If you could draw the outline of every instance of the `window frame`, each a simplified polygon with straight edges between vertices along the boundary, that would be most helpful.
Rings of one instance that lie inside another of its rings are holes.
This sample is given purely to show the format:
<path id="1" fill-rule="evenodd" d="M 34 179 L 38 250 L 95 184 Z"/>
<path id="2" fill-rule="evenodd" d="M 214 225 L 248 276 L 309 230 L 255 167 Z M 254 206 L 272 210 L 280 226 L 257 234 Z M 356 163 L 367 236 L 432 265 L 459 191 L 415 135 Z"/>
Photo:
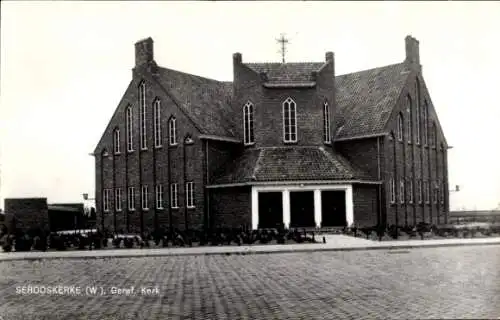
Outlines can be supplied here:
<path id="1" fill-rule="evenodd" d="M 415 89 L 415 100 L 416 120 L 416 134 L 415 141 L 416 139 L 416 144 L 419 145 L 421 144 L 421 140 L 420 138 L 421 132 L 420 128 L 421 124 L 421 120 L 420 118 L 421 114 L 420 97 L 421 99 L 420 87 L 420 83 L 418 77 L 416 78 Z"/>
<path id="2" fill-rule="evenodd" d="M 133 144 L 133 116 L 132 107 L 129 105 L 126 110 L 126 131 L 127 139 L 126 137 L 127 143 L 127 152 L 129 152 L 129 153 L 134 151 Z"/>
<path id="3" fill-rule="evenodd" d="M 174 146 L 178 145 L 177 138 L 177 132 L 176 117 L 172 116 L 171 116 L 169 120 L 169 144 L 170 146 Z"/>
<path id="4" fill-rule="evenodd" d="M 110 192 L 111 190 L 107 188 L 104 188 L 103 191 L 103 212 L 105 212 L 106 213 L 110 211 L 110 204 L 111 206 L 110 199 Z"/>
<path id="5" fill-rule="evenodd" d="M 413 134 L 412 115 L 412 106 L 413 108 L 411 96 L 408 94 L 406 98 L 406 102 L 407 112 L 408 116 L 406 120 L 407 120 L 407 129 L 406 127 L 407 133 L 407 140 L 408 144 L 412 144 L 413 142 Z"/>
<path id="6" fill-rule="evenodd" d="M 127 194 L 127 201 L 128 211 L 135 211 L 135 187 L 128 187 Z"/>
<path id="7" fill-rule="evenodd" d="M 254 120 L 254 106 L 252 102 L 251 101 L 247 101 L 245 105 L 243 107 L 243 118 L 244 140 L 244 145 L 249 146 L 247 145 L 252 145 L 255 143 Z"/>
<path id="8" fill-rule="evenodd" d="M 116 188 L 115 191 L 115 211 L 120 212 L 122 211 L 122 189 L 120 188 Z"/>
<path id="9" fill-rule="evenodd" d="M 186 207 L 190 209 L 195 208 L 194 197 L 194 182 L 192 181 L 190 181 L 186 183 Z"/>
<path id="10" fill-rule="evenodd" d="M 154 142 L 155 148 L 161 148 L 162 146 L 162 137 L 161 116 L 161 100 L 158 98 L 156 98 L 153 103 L 153 108 L 154 136 Z"/>
<path id="11" fill-rule="evenodd" d="M 119 155 L 121 153 L 120 144 L 120 130 L 119 128 L 115 128 L 113 131 L 113 150 L 115 155 Z"/>
<path id="12" fill-rule="evenodd" d="M 421 179 L 417 179 L 417 198 L 418 204 L 422 204 L 423 202 L 423 196 L 422 181 Z"/>
<path id="13" fill-rule="evenodd" d="M 404 140 L 404 118 L 402 112 L 398 113 L 397 126 L 397 139 L 399 142 L 403 142 Z"/>
<path id="14" fill-rule="evenodd" d="M 403 204 L 405 203 L 405 181 L 402 179 L 400 179 L 399 193 L 400 199 L 400 203 Z"/>
<path id="15" fill-rule="evenodd" d="M 155 187 L 155 195 L 156 209 L 162 210 L 163 208 L 164 210 L 164 194 L 163 185 L 161 184 L 157 184 Z"/>
<path id="16" fill-rule="evenodd" d="M 390 180 L 389 193 L 390 191 L 390 202 L 391 204 L 395 204 L 397 199 L 396 194 L 395 178 L 393 176 Z"/>
<path id="17" fill-rule="evenodd" d="M 179 208 L 178 203 L 178 185 L 177 183 L 174 183 L 170 184 L 170 200 L 171 208 L 173 209 L 177 209 Z"/>
<path id="18" fill-rule="evenodd" d="M 297 118 L 297 105 L 295 101 L 289 96 L 282 104 L 283 135 L 283 139 L 284 143 L 295 143 L 298 141 Z M 287 140 L 287 133 L 289 138 Z M 293 112 L 293 117 L 291 116 Z"/>
<path id="19" fill-rule="evenodd" d="M 149 203 L 148 199 L 149 195 L 149 189 L 147 184 L 145 184 L 141 186 L 141 207 L 143 211 L 148 211 L 149 209 Z"/>
<path id="20" fill-rule="evenodd" d="M 331 132 L 330 117 L 330 113 L 328 101 L 324 101 L 323 104 L 323 133 L 324 143 L 331 144 Z"/>
<path id="21" fill-rule="evenodd" d="M 411 204 L 413 204 L 413 179 L 409 178 L 407 180 L 407 189 L 406 194 L 408 199 L 408 203 Z"/>
<path id="22" fill-rule="evenodd" d="M 147 115 L 146 92 L 146 86 L 145 81 L 142 81 L 139 86 L 139 106 L 140 106 L 139 110 L 140 116 L 139 114 L 140 122 L 140 149 L 143 150 L 147 150 Z"/>

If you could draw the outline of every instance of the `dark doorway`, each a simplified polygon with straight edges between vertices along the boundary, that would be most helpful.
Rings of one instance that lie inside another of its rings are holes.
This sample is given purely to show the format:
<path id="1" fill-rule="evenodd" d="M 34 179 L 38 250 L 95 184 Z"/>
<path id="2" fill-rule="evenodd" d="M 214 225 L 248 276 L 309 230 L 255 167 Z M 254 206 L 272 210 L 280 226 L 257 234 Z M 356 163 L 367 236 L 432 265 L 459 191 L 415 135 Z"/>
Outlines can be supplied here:
<path id="1" fill-rule="evenodd" d="M 280 192 L 258 192 L 259 210 L 259 223 L 258 228 L 277 228 L 282 226 L 283 222 L 282 194 L 281 192 Z"/>
<path id="2" fill-rule="evenodd" d="M 290 192 L 290 227 L 294 228 L 301 227 L 315 227 L 314 214 L 314 191 L 309 191 L 305 192 L 299 191 L 301 192 Z"/>
<path id="3" fill-rule="evenodd" d="M 343 227 L 347 225 L 346 218 L 345 195 L 345 191 L 322 191 L 322 227 Z"/>

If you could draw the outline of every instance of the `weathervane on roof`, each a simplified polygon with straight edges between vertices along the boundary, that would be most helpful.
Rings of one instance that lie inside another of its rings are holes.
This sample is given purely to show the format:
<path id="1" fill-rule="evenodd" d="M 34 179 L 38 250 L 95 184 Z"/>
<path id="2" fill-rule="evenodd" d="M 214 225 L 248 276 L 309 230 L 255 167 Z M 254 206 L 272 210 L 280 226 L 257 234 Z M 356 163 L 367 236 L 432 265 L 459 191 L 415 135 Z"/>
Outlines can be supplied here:
<path id="1" fill-rule="evenodd" d="M 280 44 L 280 49 L 279 51 L 282 57 L 282 63 L 285 63 L 285 60 L 286 46 L 289 42 L 290 41 L 286 38 L 284 33 L 283 33 L 279 36 L 281 37 L 275 40 Z"/>

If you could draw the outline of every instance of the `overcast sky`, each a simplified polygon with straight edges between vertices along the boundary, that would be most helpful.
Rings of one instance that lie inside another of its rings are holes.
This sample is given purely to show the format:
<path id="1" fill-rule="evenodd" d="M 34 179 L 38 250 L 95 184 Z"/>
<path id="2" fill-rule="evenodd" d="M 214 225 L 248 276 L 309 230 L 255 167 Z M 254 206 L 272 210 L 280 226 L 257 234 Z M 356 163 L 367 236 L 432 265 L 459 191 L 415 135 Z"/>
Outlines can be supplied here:
<path id="1" fill-rule="evenodd" d="M 462 191 L 451 195 L 451 209 L 493 209 L 500 201 L 500 106 L 498 102 L 500 66 L 500 2 L 387 2 L 383 3 L 315 2 L 202 2 L 43 2 L 2 1 L 1 18 L 0 164 L 1 168 L 0 202 L 9 197 L 47 197 L 49 202 L 82 202 L 82 192 L 94 193 L 94 158 L 88 155 L 93 150 L 131 79 L 134 62 L 134 42 L 151 35 L 155 42 L 155 58 L 159 65 L 219 80 L 232 80 L 232 53 L 241 51 L 244 61 L 279 61 L 278 47 L 275 40 L 283 31 L 291 38 L 287 61 L 324 61 L 325 51 L 335 51 L 336 73 L 341 74 L 404 61 L 404 37 L 409 33 L 419 40 L 424 77 L 449 144 L 454 147 L 449 153 L 449 186 L 459 184 Z"/>

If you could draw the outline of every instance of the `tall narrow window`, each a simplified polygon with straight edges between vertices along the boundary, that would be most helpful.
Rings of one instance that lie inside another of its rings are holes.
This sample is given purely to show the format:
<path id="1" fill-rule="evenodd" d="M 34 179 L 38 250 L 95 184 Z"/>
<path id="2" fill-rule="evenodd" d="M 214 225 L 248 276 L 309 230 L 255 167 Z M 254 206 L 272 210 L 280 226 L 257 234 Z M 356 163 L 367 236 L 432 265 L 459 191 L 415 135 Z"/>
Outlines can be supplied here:
<path id="1" fill-rule="evenodd" d="M 114 130 L 113 137 L 113 142 L 114 154 L 120 154 L 120 131 L 118 128 Z"/>
<path id="2" fill-rule="evenodd" d="M 156 208 L 158 209 L 162 209 L 164 208 L 163 203 L 163 185 L 159 184 L 161 185 L 156 185 Z"/>
<path id="3" fill-rule="evenodd" d="M 420 83 L 417 77 L 416 81 L 415 86 L 416 97 L 415 95 L 415 100 L 416 120 L 416 135 L 415 139 L 417 144 L 420 144 L 420 129 L 421 123 L 420 119 L 421 115 L 420 102 Z"/>
<path id="4" fill-rule="evenodd" d="M 423 180 L 419 179 L 417 181 L 417 200 L 420 205 L 422 202 L 422 181 Z"/>
<path id="5" fill-rule="evenodd" d="M 398 142 L 399 141 L 403 141 L 404 123 L 402 113 L 398 114 L 397 131 Z"/>
<path id="6" fill-rule="evenodd" d="M 170 187 L 170 198 L 171 208 L 178 208 L 178 185 L 177 183 L 173 183 Z"/>
<path id="7" fill-rule="evenodd" d="M 254 143 L 254 110 L 252 102 L 248 102 L 244 105 L 243 109 L 244 127 L 244 141 L 245 145 L 249 145 Z"/>
<path id="8" fill-rule="evenodd" d="M 134 211 L 135 209 L 135 188 L 133 187 L 129 187 L 128 190 L 128 210 L 130 211 Z"/>
<path id="9" fill-rule="evenodd" d="M 390 201 L 391 203 L 395 203 L 396 201 L 396 196 L 395 183 L 395 179 L 393 178 L 391 178 L 390 183 Z"/>
<path id="10" fill-rule="evenodd" d="M 169 144 L 172 145 L 177 145 L 177 134 L 176 123 L 176 119 L 175 117 L 171 117 L 169 121 Z"/>
<path id="11" fill-rule="evenodd" d="M 403 179 L 401 179 L 400 182 L 400 195 L 399 193 L 400 199 L 400 203 L 404 203 L 405 197 L 405 184 Z"/>
<path id="12" fill-rule="evenodd" d="M 424 199 L 425 203 L 429 203 L 430 201 L 430 194 L 429 181 L 425 180 L 427 181 L 424 181 Z"/>
<path id="13" fill-rule="evenodd" d="M 408 94 L 406 102 L 407 110 L 407 139 L 408 143 L 412 143 L 413 138 L 413 134 L 412 129 L 413 129 L 412 122 L 412 103 L 411 98 Z"/>
<path id="14" fill-rule="evenodd" d="M 442 205 L 444 205 L 445 197 L 445 192 L 446 188 L 445 183 L 443 180 L 441 184 L 440 188 L 441 186 L 441 191 L 440 196 L 441 194 L 440 200 Z"/>
<path id="15" fill-rule="evenodd" d="M 154 103 L 154 137 L 155 147 L 161 147 L 162 145 L 161 114 L 161 101 L 157 98 Z"/>
<path id="16" fill-rule="evenodd" d="M 408 179 L 407 182 L 407 195 L 408 203 L 413 203 L 413 181 L 412 179 Z"/>
<path id="17" fill-rule="evenodd" d="M 438 179 L 433 185 L 433 192 L 434 196 L 433 199 L 434 204 L 437 204 L 439 199 L 439 187 L 440 183 Z"/>
<path id="18" fill-rule="evenodd" d="M 146 185 L 142 185 L 141 192 L 141 202 L 142 208 L 143 210 L 147 210 L 149 209 L 148 200 L 148 186 Z"/>
<path id="19" fill-rule="evenodd" d="M 331 141 L 330 122 L 330 118 L 329 107 L 328 102 L 325 101 L 323 105 L 323 112 L 324 128 L 323 132 L 324 136 L 324 142 L 326 143 L 330 143 Z"/>
<path id="20" fill-rule="evenodd" d="M 194 183 L 192 182 L 187 182 L 186 185 L 186 204 L 188 208 L 193 208 L 195 207 L 194 202 Z"/>
<path id="21" fill-rule="evenodd" d="M 109 212 L 110 208 L 110 189 L 104 189 L 103 192 L 103 211 L 105 212 Z"/>
<path id="22" fill-rule="evenodd" d="M 140 116 L 140 141 L 141 149 L 147 149 L 147 145 L 146 124 L 146 86 L 144 81 L 140 83 L 139 90 L 139 94 Z"/>
<path id="23" fill-rule="evenodd" d="M 437 145 L 437 132 L 436 123 L 434 122 L 432 123 L 431 134 L 431 143 L 433 147 L 436 147 Z"/>
<path id="24" fill-rule="evenodd" d="M 126 126 L 127 146 L 127 150 L 128 152 L 132 152 L 133 150 L 133 139 L 132 112 L 132 108 L 129 106 L 126 111 Z"/>
<path id="25" fill-rule="evenodd" d="M 283 120 L 284 138 L 284 142 L 297 142 L 297 136 L 296 113 L 296 104 L 291 98 L 287 98 L 283 103 Z"/>
<path id="26" fill-rule="evenodd" d="M 115 188 L 115 210 L 118 211 L 122 211 L 122 190 L 121 188 L 117 188 L 116 190 Z"/>
<path id="27" fill-rule="evenodd" d="M 429 110 L 428 102 L 426 101 L 424 102 L 423 113 L 423 131 L 424 141 L 424 145 L 428 145 L 429 136 L 428 131 L 428 108 Z"/>

